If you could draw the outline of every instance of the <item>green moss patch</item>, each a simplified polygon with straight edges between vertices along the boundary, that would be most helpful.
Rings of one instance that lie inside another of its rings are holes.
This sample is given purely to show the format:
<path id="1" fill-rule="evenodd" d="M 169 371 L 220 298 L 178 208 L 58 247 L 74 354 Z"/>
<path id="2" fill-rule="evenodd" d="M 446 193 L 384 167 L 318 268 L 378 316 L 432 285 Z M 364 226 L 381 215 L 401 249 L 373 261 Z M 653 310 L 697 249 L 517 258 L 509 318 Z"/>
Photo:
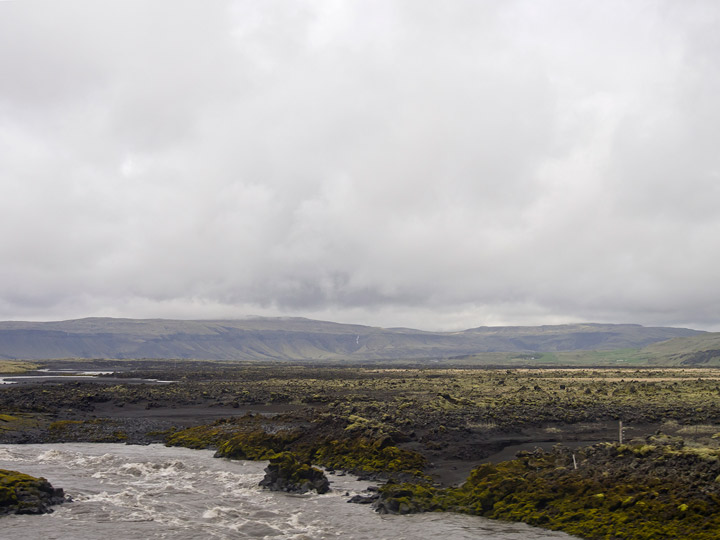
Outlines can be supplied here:
<path id="1" fill-rule="evenodd" d="M 340 420 L 334 428 L 323 422 L 305 425 L 282 418 L 272 419 L 249 415 L 231 420 L 221 420 L 208 425 L 194 427 L 174 432 L 168 436 L 166 441 L 168 445 L 195 448 L 217 448 L 216 456 L 237 459 L 262 460 L 269 459 L 282 452 L 291 452 L 299 459 L 334 469 L 343 469 L 361 473 L 381 473 L 387 475 L 421 476 L 427 461 L 420 453 L 398 447 L 391 436 L 384 434 L 366 436 L 354 429 L 348 430 Z M 347 420 L 350 426 L 358 420 Z M 328 436 L 327 432 L 334 432 L 335 436 Z"/>

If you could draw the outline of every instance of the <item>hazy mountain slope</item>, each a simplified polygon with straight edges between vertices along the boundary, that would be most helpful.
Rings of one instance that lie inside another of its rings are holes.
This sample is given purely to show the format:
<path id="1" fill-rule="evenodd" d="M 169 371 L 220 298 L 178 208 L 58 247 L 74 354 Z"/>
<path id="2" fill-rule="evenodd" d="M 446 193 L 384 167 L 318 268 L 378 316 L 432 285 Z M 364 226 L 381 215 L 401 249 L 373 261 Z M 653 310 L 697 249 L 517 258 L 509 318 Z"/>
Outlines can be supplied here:
<path id="1" fill-rule="evenodd" d="M 704 333 L 695 336 L 687 337 L 681 337 L 653 344 L 644 348 L 642 352 L 647 354 L 657 363 L 676 365 L 697 366 L 720 365 L 720 333 Z"/>
<path id="2" fill-rule="evenodd" d="M 527 327 L 482 327 L 468 330 L 463 333 L 481 336 L 498 351 L 510 351 L 521 350 L 547 352 L 578 350 L 609 350 L 644 347 L 650 344 L 678 337 L 701 335 L 706 333 L 694 330 L 663 327 L 648 327 L 630 324 L 605 324 L 588 323 L 584 324 Z"/>
<path id="3" fill-rule="evenodd" d="M 57 322 L 0 322 L 0 359 L 34 359 L 76 357 L 85 358 L 188 358 L 234 360 L 363 360 L 409 358 L 439 358 L 493 351 L 522 352 L 528 351 L 603 350 L 641 347 L 651 343 L 676 337 L 698 335 L 698 331 L 675 328 L 647 328 L 637 325 L 590 324 L 532 327 L 481 327 L 459 332 L 431 332 L 402 328 L 387 329 L 294 318 L 259 318 L 236 320 L 193 321 L 91 318 Z"/>

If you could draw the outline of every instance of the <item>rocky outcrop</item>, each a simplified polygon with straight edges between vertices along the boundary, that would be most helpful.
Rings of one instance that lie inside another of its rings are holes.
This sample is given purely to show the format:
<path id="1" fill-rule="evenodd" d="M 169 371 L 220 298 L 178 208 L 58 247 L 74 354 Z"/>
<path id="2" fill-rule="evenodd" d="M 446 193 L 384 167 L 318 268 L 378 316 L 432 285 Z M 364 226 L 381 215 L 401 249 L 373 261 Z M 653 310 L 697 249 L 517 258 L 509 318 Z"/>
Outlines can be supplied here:
<path id="1" fill-rule="evenodd" d="M 45 478 L 38 478 L 15 471 L 0 469 L 0 515 L 13 514 L 40 514 L 53 512 L 51 506 L 63 503 L 70 499 L 65 496 L 62 488 L 54 488 Z"/>
<path id="2" fill-rule="evenodd" d="M 320 494 L 327 493 L 330 489 L 328 479 L 322 471 L 298 460 L 294 455 L 288 452 L 282 452 L 271 459 L 265 470 L 265 476 L 259 485 L 274 491 L 282 491 L 290 493 L 305 493 L 311 491 L 315 491 Z"/>
<path id="3" fill-rule="evenodd" d="M 433 511 L 452 511 L 511 521 L 521 521 L 534 526 L 563 531 L 587 540 L 614 539 L 652 540 L 660 538 L 691 538 L 695 540 L 717 540 L 720 526 L 720 450 L 715 446 L 685 445 L 682 439 L 659 434 L 627 444 L 604 443 L 582 448 L 555 447 L 550 453 L 540 450 L 518 452 L 515 459 L 495 464 L 486 463 L 474 468 L 467 480 L 460 488 L 438 488 L 427 483 L 388 483 L 380 488 L 381 494 L 373 507 L 380 513 L 403 514 Z"/>

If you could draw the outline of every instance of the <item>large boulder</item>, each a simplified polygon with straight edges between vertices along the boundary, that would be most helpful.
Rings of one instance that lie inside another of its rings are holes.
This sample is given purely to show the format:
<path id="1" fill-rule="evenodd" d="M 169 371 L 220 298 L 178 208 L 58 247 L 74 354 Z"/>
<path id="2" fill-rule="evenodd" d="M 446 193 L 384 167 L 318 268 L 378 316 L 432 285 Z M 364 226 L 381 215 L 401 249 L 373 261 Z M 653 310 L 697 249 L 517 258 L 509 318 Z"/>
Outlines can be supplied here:
<path id="1" fill-rule="evenodd" d="M 320 494 L 330 491 L 329 482 L 322 470 L 313 467 L 308 463 L 300 462 L 291 452 L 282 452 L 273 457 L 265 470 L 265 477 L 261 480 L 259 485 L 274 491 L 282 491 L 290 493 L 305 493 L 309 491 L 316 491 Z"/>
<path id="2" fill-rule="evenodd" d="M 9 514 L 39 514 L 52 512 L 52 505 L 60 504 L 67 501 L 62 488 L 54 488 L 45 478 L 38 478 L 15 471 L 0 469 L 0 515 Z"/>

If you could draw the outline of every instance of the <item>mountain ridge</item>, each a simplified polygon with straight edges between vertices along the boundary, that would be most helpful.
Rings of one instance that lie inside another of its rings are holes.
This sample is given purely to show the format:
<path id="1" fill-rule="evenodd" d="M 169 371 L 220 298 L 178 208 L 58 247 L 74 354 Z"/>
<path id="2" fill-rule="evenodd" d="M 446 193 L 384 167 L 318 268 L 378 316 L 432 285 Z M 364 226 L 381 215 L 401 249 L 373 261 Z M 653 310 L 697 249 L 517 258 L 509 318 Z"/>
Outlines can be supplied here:
<path id="1" fill-rule="evenodd" d="M 442 358 L 488 352 L 542 352 L 580 350 L 609 350 L 641 347 L 674 338 L 696 336 L 705 332 L 690 329 L 666 327 L 646 327 L 634 324 L 589 323 L 562 325 L 489 327 L 483 326 L 456 332 L 435 332 L 404 328 L 391 328 L 321 321 L 299 317 L 255 317 L 239 319 L 186 320 L 91 317 L 82 319 L 49 322 L 11 321 L 0 322 L 0 358 L 33 360 L 57 358 L 186 358 L 216 360 L 285 360 L 309 361 L 320 360 L 353 361 Z"/>

